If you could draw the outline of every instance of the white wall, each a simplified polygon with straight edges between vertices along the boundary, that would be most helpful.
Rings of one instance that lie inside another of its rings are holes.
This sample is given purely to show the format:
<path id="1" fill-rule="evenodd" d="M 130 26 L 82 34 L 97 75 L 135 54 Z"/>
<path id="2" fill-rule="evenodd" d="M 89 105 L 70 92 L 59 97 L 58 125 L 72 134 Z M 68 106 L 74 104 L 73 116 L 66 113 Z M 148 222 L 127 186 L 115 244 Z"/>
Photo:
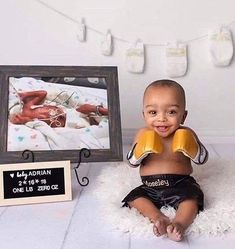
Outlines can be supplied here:
<path id="1" fill-rule="evenodd" d="M 31 65 L 113 65 L 118 66 L 122 124 L 124 130 L 129 131 L 143 125 L 141 110 L 143 92 L 148 83 L 154 80 L 166 77 L 163 64 L 164 46 L 146 46 L 146 69 L 144 74 L 134 74 L 128 73 L 125 67 L 125 51 L 130 44 L 116 39 L 114 41 L 115 49 L 112 56 L 102 56 L 99 50 L 101 35 L 89 29 L 86 43 L 79 43 L 76 39 L 76 23 L 47 8 L 35 0 L 0 0 L 0 28 L 1 32 L 0 49 L 0 64 Z M 216 28 L 223 24 L 228 24 L 235 20 L 235 0 L 174 0 L 149 0 L 143 1 L 125 0 L 44 0 L 48 4 L 78 21 L 84 16 L 87 25 L 104 33 L 108 29 L 112 30 L 113 35 L 131 42 L 140 37 L 146 43 L 152 43 L 156 44 L 163 43 L 177 39 L 185 41 L 207 34 L 209 30 Z M 221 68 L 214 67 L 209 59 L 206 38 L 188 43 L 189 61 L 189 68 L 186 76 L 177 79 L 184 87 L 186 91 L 189 114 L 186 123 L 196 130 L 200 135 L 208 137 L 235 137 L 235 65 L 234 60 L 229 67 Z M 235 22 L 229 27 L 235 36 Z"/>

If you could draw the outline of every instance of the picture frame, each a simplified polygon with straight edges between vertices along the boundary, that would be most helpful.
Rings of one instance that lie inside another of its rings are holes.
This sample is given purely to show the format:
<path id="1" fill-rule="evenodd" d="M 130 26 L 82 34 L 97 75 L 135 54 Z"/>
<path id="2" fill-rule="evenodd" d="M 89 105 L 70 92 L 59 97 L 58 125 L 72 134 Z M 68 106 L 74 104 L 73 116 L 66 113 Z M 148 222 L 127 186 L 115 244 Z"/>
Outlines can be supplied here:
<path id="1" fill-rule="evenodd" d="M 1 105 L 0 112 L 1 119 L 0 128 L 0 163 L 13 163 L 26 162 L 22 155 L 22 151 L 28 150 L 33 152 L 35 162 L 40 161 L 69 160 L 74 163 L 79 161 L 79 153 L 84 147 L 90 151 L 90 156 L 84 156 L 80 161 L 89 162 L 120 161 L 123 159 L 122 150 L 122 140 L 119 95 L 118 78 L 117 67 L 110 66 L 37 66 L 15 65 L 0 66 L 0 101 Z M 85 105 L 93 108 L 89 114 L 88 110 L 83 110 Z"/>

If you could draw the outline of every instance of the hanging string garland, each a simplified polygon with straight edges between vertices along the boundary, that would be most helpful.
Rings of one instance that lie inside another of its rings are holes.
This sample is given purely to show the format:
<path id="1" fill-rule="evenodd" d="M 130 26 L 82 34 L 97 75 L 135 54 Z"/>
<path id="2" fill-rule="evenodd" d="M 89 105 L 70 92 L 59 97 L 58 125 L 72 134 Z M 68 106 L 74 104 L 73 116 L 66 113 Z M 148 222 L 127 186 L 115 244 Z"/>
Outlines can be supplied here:
<path id="1" fill-rule="evenodd" d="M 137 73 L 143 73 L 145 64 L 145 47 L 165 47 L 165 55 L 166 60 L 165 67 L 166 74 L 171 77 L 180 77 L 186 74 L 187 68 L 187 44 L 200 40 L 208 38 L 209 44 L 209 49 L 211 60 L 215 66 L 228 66 L 230 63 L 233 56 L 233 43 L 231 33 L 229 29 L 235 22 L 235 20 L 226 25 L 224 25 L 219 29 L 203 35 L 184 41 L 172 43 L 144 43 L 138 38 L 135 43 L 113 35 L 110 30 L 105 33 L 86 24 L 83 18 L 79 21 L 59 10 L 41 0 L 34 0 L 37 2 L 74 23 L 78 25 L 77 32 L 77 39 L 81 42 L 86 41 L 86 37 L 87 29 L 102 36 L 101 45 L 101 53 L 106 56 L 111 56 L 114 50 L 113 43 L 114 39 L 121 42 L 128 43 L 130 47 L 126 50 L 126 64 L 128 72 Z"/>

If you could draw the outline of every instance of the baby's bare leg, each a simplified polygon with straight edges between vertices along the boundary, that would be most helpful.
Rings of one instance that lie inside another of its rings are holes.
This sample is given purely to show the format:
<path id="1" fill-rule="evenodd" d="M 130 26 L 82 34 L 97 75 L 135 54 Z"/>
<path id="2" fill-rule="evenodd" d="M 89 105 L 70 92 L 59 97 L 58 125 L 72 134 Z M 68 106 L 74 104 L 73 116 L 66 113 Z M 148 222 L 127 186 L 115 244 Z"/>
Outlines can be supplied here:
<path id="1" fill-rule="evenodd" d="M 176 212 L 175 218 L 173 219 L 171 224 L 167 226 L 167 234 L 170 239 L 176 241 L 181 241 L 183 238 L 185 230 L 190 226 L 195 218 L 198 212 L 198 205 L 196 200 L 186 200 L 182 202 L 181 202 Z"/>
<path id="2" fill-rule="evenodd" d="M 169 218 L 162 213 L 151 201 L 143 197 L 142 197 L 135 199 L 135 200 L 128 203 L 130 207 L 134 207 L 135 208 L 144 216 L 149 218 L 152 223 L 154 223 L 153 230 L 155 235 L 157 236 L 161 236 L 165 234 L 166 234 L 167 230 L 166 231 L 168 224 L 169 226 L 170 222 Z"/>

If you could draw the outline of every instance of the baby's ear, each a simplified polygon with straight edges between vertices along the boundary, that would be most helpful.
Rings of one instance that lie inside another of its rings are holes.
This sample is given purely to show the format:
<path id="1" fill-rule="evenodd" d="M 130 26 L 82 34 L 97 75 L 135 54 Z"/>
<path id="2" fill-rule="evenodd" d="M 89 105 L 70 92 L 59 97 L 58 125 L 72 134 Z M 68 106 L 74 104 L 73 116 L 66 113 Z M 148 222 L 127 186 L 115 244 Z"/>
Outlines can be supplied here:
<path id="1" fill-rule="evenodd" d="M 187 116 L 188 112 L 189 111 L 185 110 L 181 123 L 182 124 L 184 124 L 184 122 Z"/>

